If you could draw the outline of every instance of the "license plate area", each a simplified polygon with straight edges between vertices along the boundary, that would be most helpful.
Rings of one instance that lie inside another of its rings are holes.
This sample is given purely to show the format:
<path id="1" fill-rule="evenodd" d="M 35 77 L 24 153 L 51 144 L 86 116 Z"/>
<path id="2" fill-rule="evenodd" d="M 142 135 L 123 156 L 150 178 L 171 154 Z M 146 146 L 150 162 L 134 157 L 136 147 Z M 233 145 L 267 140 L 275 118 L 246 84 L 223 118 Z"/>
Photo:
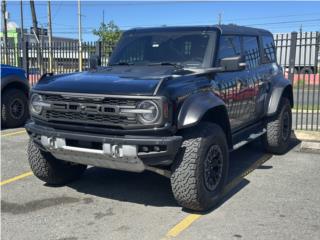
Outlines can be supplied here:
<path id="1" fill-rule="evenodd" d="M 103 146 L 102 142 L 98 142 L 82 141 L 78 140 L 66 139 L 66 145 L 72 147 L 86 148 L 99 150 L 103 150 Z"/>

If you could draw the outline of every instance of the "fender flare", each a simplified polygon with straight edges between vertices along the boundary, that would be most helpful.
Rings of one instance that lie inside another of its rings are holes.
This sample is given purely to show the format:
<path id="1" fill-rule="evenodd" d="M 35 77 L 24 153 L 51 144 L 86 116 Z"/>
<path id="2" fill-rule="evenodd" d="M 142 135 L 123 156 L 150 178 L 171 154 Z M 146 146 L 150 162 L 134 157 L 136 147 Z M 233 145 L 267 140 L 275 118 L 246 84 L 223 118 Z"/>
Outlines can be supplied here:
<path id="1" fill-rule="evenodd" d="M 21 86 L 21 90 L 22 89 L 27 92 L 29 91 L 29 83 L 27 79 L 22 79 L 18 76 L 14 75 L 8 75 L 10 76 L 3 77 L 1 80 L 1 93 L 7 86 L 14 85 L 18 86 L 17 85 Z"/>
<path id="2" fill-rule="evenodd" d="M 292 86 L 289 80 L 284 79 L 284 80 L 278 82 L 278 84 L 274 87 L 268 103 L 267 116 L 271 116 L 277 112 L 279 105 L 281 97 L 285 94 L 289 98 L 291 106 L 292 108 L 293 106 L 293 91 Z"/>
<path id="3" fill-rule="evenodd" d="M 211 92 L 201 92 L 192 95 L 187 98 L 183 103 L 179 111 L 177 125 L 179 130 L 180 129 L 181 129 L 193 126 L 197 124 L 208 111 L 216 107 L 221 106 L 225 107 L 225 104 L 221 99 Z"/>

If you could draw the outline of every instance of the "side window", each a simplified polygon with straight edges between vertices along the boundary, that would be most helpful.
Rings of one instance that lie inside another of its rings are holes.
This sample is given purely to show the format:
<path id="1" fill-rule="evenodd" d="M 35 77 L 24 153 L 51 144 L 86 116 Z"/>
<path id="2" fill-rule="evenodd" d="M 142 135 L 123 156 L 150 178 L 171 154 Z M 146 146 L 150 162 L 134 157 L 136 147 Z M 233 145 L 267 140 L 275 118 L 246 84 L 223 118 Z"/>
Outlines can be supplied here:
<path id="1" fill-rule="evenodd" d="M 217 60 L 216 64 L 219 66 L 220 64 L 220 60 L 227 57 L 232 57 L 241 55 L 241 48 L 240 37 L 236 36 L 221 36 L 220 39 L 219 49 L 218 51 Z"/>
<path id="2" fill-rule="evenodd" d="M 248 69 L 256 68 L 260 63 L 260 54 L 258 44 L 258 39 L 257 37 L 245 36 L 243 38 L 243 48 L 245 59 L 247 66 Z"/>
<path id="3" fill-rule="evenodd" d="M 273 39 L 271 36 L 264 36 L 262 37 L 263 47 L 264 60 L 267 64 L 268 63 L 276 62 L 275 47 Z"/>

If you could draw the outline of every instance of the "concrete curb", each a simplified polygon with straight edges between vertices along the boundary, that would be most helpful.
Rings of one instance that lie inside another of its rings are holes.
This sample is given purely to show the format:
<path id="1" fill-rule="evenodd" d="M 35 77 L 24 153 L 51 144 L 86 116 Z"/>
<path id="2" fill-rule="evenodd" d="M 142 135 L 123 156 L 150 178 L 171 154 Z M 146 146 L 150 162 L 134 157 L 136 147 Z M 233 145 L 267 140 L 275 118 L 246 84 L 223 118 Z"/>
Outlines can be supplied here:
<path id="1" fill-rule="evenodd" d="M 320 154 L 320 142 L 302 142 L 300 146 L 300 152 L 312 153 L 316 153 Z"/>
<path id="2" fill-rule="evenodd" d="M 320 132 L 312 131 L 295 130 L 293 134 L 292 133 L 293 137 L 301 141 L 300 148 L 300 152 L 315 153 L 319 153 L 320 155 Z"/>

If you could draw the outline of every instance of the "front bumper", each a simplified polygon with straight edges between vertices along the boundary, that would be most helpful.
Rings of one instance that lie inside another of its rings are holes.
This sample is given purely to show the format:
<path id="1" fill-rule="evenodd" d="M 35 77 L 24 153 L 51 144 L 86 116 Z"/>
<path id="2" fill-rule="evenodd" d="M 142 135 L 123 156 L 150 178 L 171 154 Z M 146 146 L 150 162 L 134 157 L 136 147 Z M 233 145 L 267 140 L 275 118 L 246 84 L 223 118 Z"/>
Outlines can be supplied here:
<path id="1" fill-rule="evenodd" d="M 59 159 L 84 164 L 115 169 L 138 172 L 142 171 L 148 166 L 170 165 L 173 161 L 182 143 L 182 136 L 134 136 L 130 135 L 122 136 L 115 136 L 60 130 L 45 126 L 42 126 L 33 122 L 28 122 L 25 127 L 29 135 L 39 146 L 43 150 L 50 152 Z M 82 144 L 77 146 L 78 142 Z M 148 151 L 145 150 L 147 146 Z"/>

